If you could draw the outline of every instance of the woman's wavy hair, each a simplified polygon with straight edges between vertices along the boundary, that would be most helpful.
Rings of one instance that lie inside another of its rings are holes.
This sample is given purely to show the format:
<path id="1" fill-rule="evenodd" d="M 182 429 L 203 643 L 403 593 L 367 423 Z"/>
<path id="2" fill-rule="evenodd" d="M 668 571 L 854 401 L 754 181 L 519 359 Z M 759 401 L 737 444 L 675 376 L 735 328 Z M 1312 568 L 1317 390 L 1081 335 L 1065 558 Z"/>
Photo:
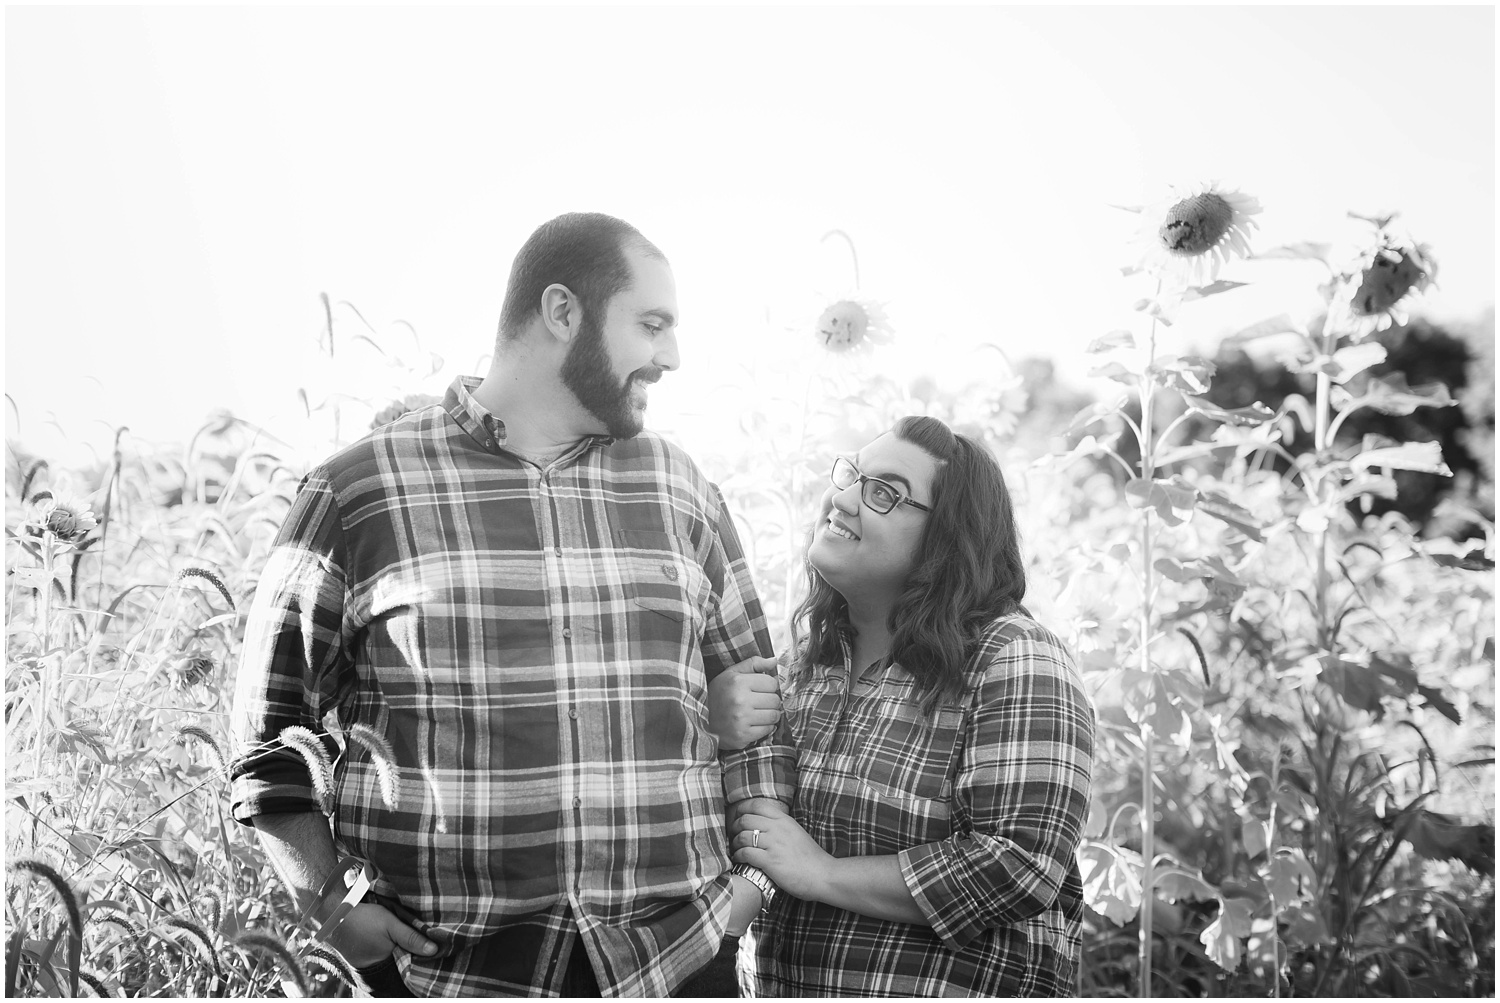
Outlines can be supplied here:
<path id="1" fill-rule="evenodd" d="M 924 711 L 930 713 L 941 701 L 959 698 L 964 689 L 964 668 L 989 623 L 1018 609 L 1024 598 L 1026 582 L 1011 499 L 1000 466 L 986 447 L 929 416 L 910 416 L 900 419 L 892 430 L 897 437 L 918 447 L 938 461 L 931 504 L 919 549 L 919 560 L 891 614 L 892 658 L 915 678 Z M 793 615 L 800 673 L 817 664 L 839 664 L 842 660 L 840 638 L 849 628 L 845 599 L 807 562 L 809 594 Z"/>

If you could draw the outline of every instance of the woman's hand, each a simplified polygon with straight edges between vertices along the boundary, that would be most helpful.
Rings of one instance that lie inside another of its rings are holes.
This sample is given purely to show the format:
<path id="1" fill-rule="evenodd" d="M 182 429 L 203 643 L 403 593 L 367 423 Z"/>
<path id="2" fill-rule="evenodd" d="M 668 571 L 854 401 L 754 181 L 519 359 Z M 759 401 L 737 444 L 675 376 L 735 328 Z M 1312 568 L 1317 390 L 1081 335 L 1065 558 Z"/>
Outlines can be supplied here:
<path id="1" fill-rule="evenodd" d="M 762 801 L 751 811 L 742 812 L 734 824 L 733 861 L 759 867 L 768 874 L 780 890 L 801 900 L 820 901 L 820 889 L 834 859 L 790 816 L 773 801 Z"/>
<path id="2" fill-rule="evenodd" d="M 752 657 L 721 672 L 708 682 L 708 728 L 719 740 L 720 748 L 726 750 L 742 749 L 772 733 L 780 718 L 781 702 L 777 691 L 776 660 L 771 658 Z"/>

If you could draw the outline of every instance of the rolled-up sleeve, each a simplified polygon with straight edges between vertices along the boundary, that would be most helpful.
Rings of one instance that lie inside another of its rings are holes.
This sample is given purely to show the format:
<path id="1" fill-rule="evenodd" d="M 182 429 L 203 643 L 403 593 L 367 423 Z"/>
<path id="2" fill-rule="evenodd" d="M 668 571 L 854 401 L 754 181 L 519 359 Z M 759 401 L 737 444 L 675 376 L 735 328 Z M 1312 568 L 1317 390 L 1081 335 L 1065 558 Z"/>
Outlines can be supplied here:
<path id="1" fill-rule="evenodd" d="M 715 532 L 706 570 L 714 589 L 715 607 L 708 619 L 701 646 L 706 675 L 711 679 L 730 666 L 754 656 L 774 657 L 773 645 L 734 522 L 717 486 L 711 486 Z M 791 806 L 795 780 L 795 752 L 787 742 L 785 730 L 778 728 L 776 732 L 741 750 L 724 750 L 720 756 L 726 800 L 730 804 L 753 797 L 773 798 Z"/>
<path id="2" fill-rule="evenodd" d="M 350 661 L 344 614 L 348 605 L 344 539 L 337 502 L 327 481 L 316 472 L 304 479 L 263 571 L 249 615 L 237 678 L 232 723 L 235 758 L 231 768 L 231 808 L 234 819 L 245 822 L 263 813 L 321 810 L 304 760 L 282 746 L 278 737 L 285 727 L 299 725 L 312 730 L 331 751 L 337 751 L 322 727 L 322 716 L 335 704 L 342 687 L 348 685 Z"/>
<path id="3" fill-rule="evenodd" d="M 941 841 L 917 846 L 899 853 L 902 875 L 915 900 L 937 934 L 952 950 L 960 950 L 988 927 L 1023 921 L 1051 906 L 1070 868 L 1087 814 L 1094 747 L 1094 712 L 1065 648 L 1049 631 L 1035 626 L 1000 649 L 986 669 L 966 726 L 964 749 L 953 792 L 954 835 Z"/>

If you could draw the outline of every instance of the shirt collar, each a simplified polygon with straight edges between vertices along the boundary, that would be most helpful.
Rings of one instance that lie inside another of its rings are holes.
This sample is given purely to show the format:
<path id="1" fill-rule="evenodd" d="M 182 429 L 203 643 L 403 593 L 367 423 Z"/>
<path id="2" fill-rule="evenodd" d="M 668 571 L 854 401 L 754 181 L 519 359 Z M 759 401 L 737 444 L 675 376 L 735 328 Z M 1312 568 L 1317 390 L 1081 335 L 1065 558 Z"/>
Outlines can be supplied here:
<path id="1" fill-rule="evenodd" d="M 482 447 L 490 452 L 497 452 L 506 444 L 507 434 L 504 422 L 476 400 L 473 393 L 483 381 L 480 377 L 460 375 L 454 379 L 445 396 L 443 403 L 444 408 L 457 424 Z M 610 436 L 587 435 L 579 442 L 587 444 L 598 443 L 606 446 L 614 441 Z"/>

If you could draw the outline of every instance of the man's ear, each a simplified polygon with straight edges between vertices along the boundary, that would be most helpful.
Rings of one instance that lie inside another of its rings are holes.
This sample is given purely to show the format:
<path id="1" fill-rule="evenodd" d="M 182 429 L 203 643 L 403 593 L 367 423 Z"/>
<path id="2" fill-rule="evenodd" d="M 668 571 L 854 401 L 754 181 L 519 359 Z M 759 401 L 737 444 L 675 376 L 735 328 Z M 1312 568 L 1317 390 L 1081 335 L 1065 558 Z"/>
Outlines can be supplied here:
<path id="1" fill-rule="evenodd" d="M 548 286 L 542 294 L 541 316 L 548 333 L 555 339 L 564 344 L 569 344 L 579 328 L 582 316 L 581 305 L 575 295 L 565 286 L 557 282 Z"/>

